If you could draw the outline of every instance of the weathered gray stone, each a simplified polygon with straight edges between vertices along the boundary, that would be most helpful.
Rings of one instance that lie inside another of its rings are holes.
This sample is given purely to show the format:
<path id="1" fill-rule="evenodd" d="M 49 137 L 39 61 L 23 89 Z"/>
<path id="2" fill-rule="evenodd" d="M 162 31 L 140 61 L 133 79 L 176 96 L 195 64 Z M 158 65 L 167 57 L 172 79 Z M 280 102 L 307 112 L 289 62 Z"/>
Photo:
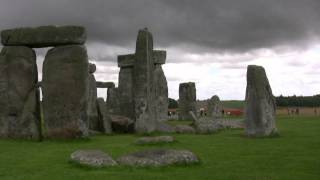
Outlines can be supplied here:
<path id="1" fill-rule="evenodd" d="M 165 122 L 157 122 L 156 129 L 157 132 L 166 133 L 174 133 L 175 131 L 174 127 L 169 124 L 168 124 Z"/>
<path id="2" fill-rule="evenodd" d="M 153 39 L 151 33 L 146 29 L 144 29 L 139 31 L 136 44 L 135 61 L 133 72 L 133 92 L 135 112 L 135 131 L 139 133 L 149 133 L 155 131 L 157 122 L 156 117 L 155 92 L 153 79 L 154 77 L 153 69 L 154 71 L 153 50 Z"/>
<path id="3" fill-rule="evenodd" d="M 103 98 L 98 98 L 97 101 L 98 110 L 99 120 L 98 125 L 99 123 L 99 130 L 106 134 L 111 134 L 113 132 L 112 129 L 111 122 L 111 118 L 107 111 L 106 106 L 106 104 Z"/>
<path id="4" fill-rule="evenodd" d="M 90 75 L 91 74 L 95 72 L 96 70 L 96 65 L 91 63 L 89 63 L 89 68 L 88 66 L 89 70 Z"/>
<path id="5" fill-rule="evenodd" d="M 166 60 L 166 51 L 160 50 L 155 50 L 153 51 L 154 63 L 160 65 L 165 64 Z"/>
<path id="6" fill-rule="evenodd" d="M 212 96 L 210 100 L 208 102 L 208 106 L 207 110 L 208 116 L 209 116 L 215 119 L 223 117 L 222 116 L 222 104 L 218 96 L 214 95 L 216 96 Z"/>
<path id="7" fill-rule="evenodd" d="M 117 133 L 133 133 L 134 131 L 134 121 L 131 119 L 127 117 L 118 115 L 110 115 L 112 126 L 112 130 Z"/>
<path id="8" fill-rule="evenodd" d="M 249 136 L 268 136 L 272 135 L 277 134 L 277 130 L 275 122 L 275 118 L 276 108 L 275 99 L 272 93 L 272 91 L 264 69 L 262 66 L 249 65 L 247 71 L 247 77 L 246 100 L 246 116 L 245 120 L 246 134 Z"/>
<path id="9" fill-rule="evenodd" d="M 89 128 L 92 130 L 100 131 L 100 126 L 98 114 L 97 103 L 97 93 L 96 82 L 95 78 L 93 74 L 89 74 L 89 83 L 88 100 L 88 110 Z"/>
<path id="10" fill-rule="evenodd" d="M 25 47 L 14 46 L 10 47 L 4 47 L 0 54 L 0 137 L 15 138 L 40 139 L 40 120 L 39 91 L 36 87 L 37 79 L 38 81 L 37 72 L 36 57 L 35 53 L 32 49 Z"/>
<path id="11" fill-rule="evenodd" d="M 135 143 L 135 144 L 142 145 L 153 144 L 157 144 L 170 143 L 175 142 L 175 138 L 171 136 L 157 136 L 153 137 L 142 137 L 137 139 Z"/>
<path id="12" fill-rule="evenodd" d="M 196 132 L 194 128 L 188 125 L 176 125 L 175 127 L 175 131 L 176 133 L 185 134 L 192 134 Z"/>
<path id="13" fill-rule="evenodd" d="M 43 64 L 43 78 L 42 82 L 43 102 L 43 111 L 46 128 L 46 136 L 50 138 L 75 138 L 88 136 L 88 116 L 87 112 L 88 104 L 88 92 L 89 88 L 88 75 L 88 58 L 86 48 L 80 45 L 70 45 L 68 46 L 62 46 L 50 49 L 47 54 Z"/>
<path id="14" fill-rule="evenodd" d="M 96 87 L 99 88 L 114 88 L 115 86 L 116 85 L 112 82 L 105 82 L 97 81 L 96 83 Z"/>
<path id="15" fill-rule="evenodd" d="M 119 95 L 118 88 L 108 88 L 107 93 L 107 99 L 106 103 L 107 107 L 106 107 L 108 111 L 109 114 L 115 114 L 119 115 L 120 114 L 120 110 Z"/>
<path id="16" fill-rule="evenodd" d="M 134 65 L 135 55 L 133 54 L 129 54 L 125 55 L 119 55 L 118 58 L 118 67 L 124 68 L 127 67 L 133 67 Z"/>
<path id="17" fill-rule="evenodd" d="M 120 114 L 127 117 L 131 119 L 135 119 L 134 103 L 133 98 L 133 68 L 121 68 L 119 74 L 119 78 L 118 82 L 119 82 L 118 88 L 119 98 Z"/>
<path id="18" fill-rule="evenodd" d="M 195 115 L 197 114 L 196 107 L 196 90 L 195 83 L 191 82 L 187 82 L 189 83 L 181 83 L 179 86 L 179 120 L 188 120 L 192 119 L 191 115 L 190 115 L 189 111 L 192 111 Z"/>
<path id="19" fill-rule="evenodd" d="M 118 163 L 114 160 L 113 160 L 111 156 L 104 152 L 100 150 L 77 150 L 71 154 L 71 161 L 75 162 L 82 165 L 93 167 L 99 167 L 116 166 L 117 164 Z"/>
<path id="20" fill-rule="evenodd" d="M 86 40 L 86 32 L 84 27 L 78 26 L 63 26 L 59 27 L 55 26 L 42 26 L 34 28 L 22 28 L 3 30 L 1 33 L 1 41 L 3 45 L 10 46 L 25 46 L 37 48 L 43 47 L 56 46 L 76 44 L 83 44 Z"/>
<path id="21" fill-rule="evenodd" d="M 123 156 L 117 159 L 117 162 L 121 165 L 132 166 L 145 167 L 150 166 L 155 167 L 172 165 L 176 164 L 181 165 L 185 165 L 192 164 L 200 162 L 199 161 L 198 157 L 193 153 L 191 151 L 185 150 L 162 149 L 161 149 L 153 149 L 149 150 L 146 150 L 133 153 L 126 155 Z"/>
<path id="22" fill-rule="evenodd" d="M 155 88 L 156 108 L 156 119 L 159 121 L 166 121 L 168 118 L 168 90 L 167 81 L 164 73 L 162 69 L 161 65 L 157 64 L 155 66 L 154 75 L 155 80 L 154 78 L 155 85 L 154 83 Z"/>

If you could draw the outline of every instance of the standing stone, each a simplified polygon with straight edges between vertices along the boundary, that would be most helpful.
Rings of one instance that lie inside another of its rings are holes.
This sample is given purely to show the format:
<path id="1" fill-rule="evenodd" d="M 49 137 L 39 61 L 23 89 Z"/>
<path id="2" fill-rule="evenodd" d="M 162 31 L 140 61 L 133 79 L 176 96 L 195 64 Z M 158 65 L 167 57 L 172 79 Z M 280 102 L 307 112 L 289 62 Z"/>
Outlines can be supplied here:
<path id="1" fill-rule="evenodd" d="M 39 139 L 41 134 L 40 123 L 39 91 L 36 87 L 36 85 L 38 78 L 35 52 L 30 48 L 19 46 L 13 46 L 11 47 L 4 47 L 0 54 L 0 137 L 15 138 Z"/>
<path id="2" fill-rule="evenodd" d="M 133 73 L 133 68 L 131 67 L 121 67 L 119 74 L 119 78 L 118 82 L 119 82 L 118 88 L 119 98 L 120 114 L 127 117 L 131 119 L 135 119 L 134 103 L 133 98 L 133 77 L 132 79 Z"/>
<path id="3" fill-rule="evenodd" d="M 110 134 L 112 133 L 111 118 L 108 112 L 107 111 L 106 107 L 106 103 L 103 98 L 98 98 L 97 101 L 98 110 L 100 127 L 99 130 L 106 134 Z"/>
<path id="4" fill-rule="evenodd" d="M 215 96 L 212 96 L 210 100 L 208 102 L 208 109 L 207 107 L 208 116 L 214 118 L 214 119 L 221 118 L 222 116 L 222 104 L 218 96 L 217 95 L 213 95 Z"/>
<path id="5" fill-rule="evenodd" d="M 43 66 L 43 78 L 42 82 L 43 100 L 44 119 L 46 127 L 46 136 L 52 138 L 76 138 L 88 136 L 88 114 L 87 116 L 89 83 L 88 80 L 88 58 L 86 48 L 80 45 L 70 45 L 68 46 L 61 46 L 50 49 L 45 58 Z"/>
<path id="6" fill-rule="evenodd" d="M 96 82 L 95 77 L 93 73 L 95 72 L 96 68 L 97 67 L 93 64 L 89 64 L 89 78 L 88 82 L 89 82 L 88 101 L 88 110 L 89 128 L 92 130 L 99 131 L 99 122 L 97 106 L 97 93 Z"/>
<path id="7" fill-rule="evenodd" d="M 196 107 L 196 90 L 195 83 L 193 82 L 190 82 L 186 83 L 181 83 L 179 86 L 179 120 L 191 120 L 193 119 L 189 112 L 192 111 L 195 115 L 197 114 Z"/>
<path id="8" fill-rule="evenodd" d="M 119 97 L 118 88 L 108 88 L 107 93 L 107 106 L 106 106 L 109 113 L 110 114 L 115 114 L 119 115 L 120 113 Z"/>
<path id="9" fill-rule="evenodd" d="M 272 91 L 267 77 L 264 68 L 260 66 L 249 65 L 247 71 L 247 75 L 246 102 L 246 117 L 245 121 L 246 133 L 249 136 L 255 136 L 253 137 L 262 136 L 268 136 L 277 134 L 277 131 L 275 121 L 275 116 L 276 108 L 275 99 L 272 93 Z"/>
<path id="10" fill-rule="evenodd" d="M 136 44 L 135 61 L 133 75 L 133 87 L 134 85 L 133 91 L 135 110 L 135 118 L 136 120 L 135 124 L 135 128 L 136 132 L 143 133 L 147 133 L 152 132 L 156 129 L 155 104 L 155 94 L 153 80 L 154 61 L 153 60 L 153 39 L 151 33 L 146 29 L 144 29 L 139 31 Z"/>
<path id="11" fill-rule="evenodd" d="M 4 30 L 1 33 L 1 41 L 3 45 L 8 46 L 26 46 L 34 48 L 40 48 L 42 47 L 57 46 L 75 44 L 84 44 L 86 39 L 86 35 L 85 28 L 80 26 L 60 26 L 62 27 L 54 26 L 41 26 L 34 28 L 20 28 Z"/>
<path id="12" fill-rule="evenodd" d="M 164 121 L 168 119 L 168 90 L 167 81 L 165 75 L 161 66 L 161 64 L 155 64 L 154 77 L 155 86 L 156 102 L 156 117 L 158 121 Z"/>

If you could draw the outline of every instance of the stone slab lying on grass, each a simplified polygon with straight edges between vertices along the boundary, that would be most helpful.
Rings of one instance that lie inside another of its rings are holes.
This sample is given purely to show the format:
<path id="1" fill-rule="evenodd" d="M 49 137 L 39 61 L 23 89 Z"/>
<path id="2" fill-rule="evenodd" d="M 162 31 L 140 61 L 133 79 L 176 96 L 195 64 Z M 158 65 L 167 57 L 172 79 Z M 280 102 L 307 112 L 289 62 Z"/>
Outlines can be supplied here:
<path id="1" fill-rule="evenodd" d="M 196 132 L 194 128 L 192 126 L 188 125 L 176 125 L 175 128 L 175 132 L 178 133 L 185 134 L 183 133 L 192 134 Z"/>
<path id="2" fill-rule="evenodd" d="M 138 139 L 137 139 L 135 143 L 140 145 L 151 144 L 156 144 L 167 143 L 171 143 L 175 141 L 175 138 L 171 136 L 157 136 L 155 137 L 142 137 Z"/>
<path id="3" fill-rule="evenodd" d="M 192 164 L 200 162 L 198 158 L 195 154 L 188 150 L 184 150 L 162 149 L 153 149 L 151 150 L 146 150 L 133 153 L 120 157 L 117 161 L 120 165 L 146 167 L 150 166 L 153 167 L 165 166 L 178 164 L 179 165 L 185 165 Z"/>
<path id="4" fill-rule="evenodd" d="M 80 165 L 84 165 L 94 167 L 100 167 L 113 166 L 117 165 L 117 161 L 113 160 L 111 156 L 110 156 L 106 153 L 100 150 L 77 150 L 71 154 L 71 159 L 72 161 L 80 164 Z"/>

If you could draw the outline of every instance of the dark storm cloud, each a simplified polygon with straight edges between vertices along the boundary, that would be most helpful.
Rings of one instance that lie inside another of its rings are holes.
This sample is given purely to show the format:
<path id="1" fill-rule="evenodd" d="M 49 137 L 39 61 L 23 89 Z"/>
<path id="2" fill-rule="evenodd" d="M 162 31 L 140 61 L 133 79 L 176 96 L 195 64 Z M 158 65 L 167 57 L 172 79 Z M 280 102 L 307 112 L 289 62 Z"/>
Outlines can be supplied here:
<path id="1" fill-rule="evenodd" d="M 34 26 L 52 24 L 58 25 L 75 24 L 83 25 L 88 29 L 88 41 L 118 46 L 124 46 L 133 48 L 137 30 L 146 26 L 153 32 L 156 46 L 166 47 L 171 46 L 182 46 L 186 49 L 193 48 L 208 51 L 220 50 L 225 51 L 246 51 L 258 48 L 271 48 L 277 46 L 303 47 L 318 39 L 320 31 L 320 0 L 203 0 L 199 1 L 191 0 L 182 0 L 176 1 L 168 0 L 56 0 L 0 0 L 0 29 L 22 26 Z"/>

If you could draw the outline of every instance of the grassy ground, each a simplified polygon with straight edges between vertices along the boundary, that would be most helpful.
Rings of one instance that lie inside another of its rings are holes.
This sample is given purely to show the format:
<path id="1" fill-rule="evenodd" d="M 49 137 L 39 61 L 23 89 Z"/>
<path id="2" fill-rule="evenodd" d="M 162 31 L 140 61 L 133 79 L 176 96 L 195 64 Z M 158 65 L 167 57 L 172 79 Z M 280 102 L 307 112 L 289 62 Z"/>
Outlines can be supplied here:
<path id="1" fill-rule="evenodd" d="M 41 180 L 59 179 L 75 180 L 123 179 L 127 180 L 144 179 L 181 179 L 185 180 L 206 179 L 223 179 L 286 180 L 284 179 L 297 180 L 305 179 L 312 180 L 320 180 L 320 117 L 280 117 L 277 124 L 281 134 L 279 138 L 272 138 L 252 139 L 243 137 L 243 130 L 226 130 L 213 135 L 174 135 L 179 142 L 168 145 L 161 145 L 160 147 L 166 148 L 189 149 L 196 153 L 201 159 L 201 164 L 195 165 L 189 167 L 181 166 L 174 166 L 163 168 L 139 168 L 119 167 L 96 169 L 92 169 L 76 166 L 68 162 L 70 153 L 78 149 L 91 149 L 96 148 L 101 149 L 109 153 L 114 157 L 118 157 L 122 154 L 142 149 L 158 147 L 158 146 L 139 146 L 132 144 L 137 137 L 133 135 L 101 136 L 97 136 L 93 137 L 89 140 L 65 141 L 45 141 L 40 143 L 36 142 L 5 140 L 0 140 L 0 180 L 12 179 Z"/>

